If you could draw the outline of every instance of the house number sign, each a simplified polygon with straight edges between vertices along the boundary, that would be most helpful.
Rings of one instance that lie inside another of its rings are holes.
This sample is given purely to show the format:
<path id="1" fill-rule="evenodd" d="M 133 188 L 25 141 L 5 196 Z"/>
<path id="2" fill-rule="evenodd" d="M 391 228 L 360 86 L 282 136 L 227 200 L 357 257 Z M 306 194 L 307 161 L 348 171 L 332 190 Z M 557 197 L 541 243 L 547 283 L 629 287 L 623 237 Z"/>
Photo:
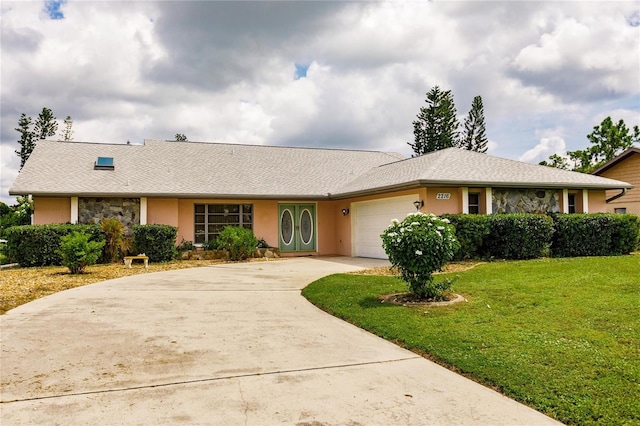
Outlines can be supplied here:
<path id="1" fill-rule="evenodd" d="M 441 200 L 446 200 L 450 199 L 451 194 L 449 193 L 437 193 L 436 198 L 436 199 Z"/>

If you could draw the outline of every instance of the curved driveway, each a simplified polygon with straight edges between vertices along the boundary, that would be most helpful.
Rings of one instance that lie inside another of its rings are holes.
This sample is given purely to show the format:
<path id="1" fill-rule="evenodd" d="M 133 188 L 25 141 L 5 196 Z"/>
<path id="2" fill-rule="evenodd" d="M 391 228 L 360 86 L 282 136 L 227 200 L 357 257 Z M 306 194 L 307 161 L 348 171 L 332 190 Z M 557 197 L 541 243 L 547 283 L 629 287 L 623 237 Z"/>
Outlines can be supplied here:
<path id="1" fill-rule="evenodd" d="M 281 261 L 231 264 L 131 276 L 65 291 L 24 305 L 0 317 L 1 337 L 1 424 L 74 424 L 193 424 L 250 425 L 292 424 L 301 425 L 554 424 L 549 418 L 405 350 L 318 310 L 299 295 L 302 287 L 323 275 L 379 265 L 381 261 L 345 258 L 298 258 Z"/>

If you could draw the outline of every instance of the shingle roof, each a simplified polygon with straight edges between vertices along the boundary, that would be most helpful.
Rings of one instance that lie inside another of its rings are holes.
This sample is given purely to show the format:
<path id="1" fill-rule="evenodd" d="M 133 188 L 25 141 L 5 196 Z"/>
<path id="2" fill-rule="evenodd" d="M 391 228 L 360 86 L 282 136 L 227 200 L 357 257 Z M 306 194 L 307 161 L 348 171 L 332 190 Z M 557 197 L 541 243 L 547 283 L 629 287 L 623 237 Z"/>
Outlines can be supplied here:
<path id="1" fill-rule="evenodd" d="M 164 196 L 234 198 L 343 198 L 353 195 L 426 185 L 479 186 L 606 189 L 631 188 L 630 184 L 610 179 L 519 162 L 454 148 L 439 151 L 415 158 L 405 159 L 400 154 L 371 151 L 279 147 L 210 143 L 178 142 L 147 140 L 144 145 L 134 145 L 47 141 L 40 141 L 10 189 L 10 194 L 17 195 L 27 194 L 56 196 Z M 114 157 L 115 170 L 94 170 L 94 162 L 99 157 Z"/>
<path id="2" fill-rule="evenodd" d="M 490 155 L 454 148 L 449 148 L 417 157 L 393 162 L 375 167 L 336 190 L 340 197 L 352 196 L 361 192 L 366 192 L 375 187 L 378 191 L 425 185 L 439 185 L 507 187 L 568 188 L 609 189 L 633 187 L 628 183 L 581 173 L 573 172 L 496 157 Z"/>
<path id="3" fill-rule="evenodd" d="M 10 194 L 105 196 L 145 195 L 152 196 L 218 197 L 223 198 L 239 197 L 282 198 L 288 197 L 303 198 L 325 197 L 337 187 L 376 166 L 403 158 L 400 154 L 369 151 L 281 147 L 248 145 L 147 140 L 144 145 L 109 144 L 53 141 L 39 141 L 36 147 L 10 189 Z M 97 156 L 114 158 L 115 170 L 93 170 Z"/>

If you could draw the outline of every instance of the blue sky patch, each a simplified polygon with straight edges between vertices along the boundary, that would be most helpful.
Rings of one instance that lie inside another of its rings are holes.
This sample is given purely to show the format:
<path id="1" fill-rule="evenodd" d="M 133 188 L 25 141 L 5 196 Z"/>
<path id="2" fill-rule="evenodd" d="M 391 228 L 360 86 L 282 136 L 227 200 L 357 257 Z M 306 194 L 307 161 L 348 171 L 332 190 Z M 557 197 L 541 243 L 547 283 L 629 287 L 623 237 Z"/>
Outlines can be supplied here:
<path id="1" fill-rule="evenodd" d="M 44 5 L 44 10 L 52 20 L 59 20 L 64 19 L 64 15 L 61 9 L 61 6 L 66 3 L 66 0 L 45 0 Z"/>
<path id="2" fill-rule="evenodd" d="M 636 27 L 640 26 L 640 11 L 636 11 L 630 15 L 627 19 L 627 21 L 631 27 Z"/>
<path id="3" fill-rule="evenodd" d="M 306 78 L 309 65 L 297 64 L 296 62 L 295 66 L 296 70 L 295 72 L 294 79 L 297 80 L 301 78 Z"/>

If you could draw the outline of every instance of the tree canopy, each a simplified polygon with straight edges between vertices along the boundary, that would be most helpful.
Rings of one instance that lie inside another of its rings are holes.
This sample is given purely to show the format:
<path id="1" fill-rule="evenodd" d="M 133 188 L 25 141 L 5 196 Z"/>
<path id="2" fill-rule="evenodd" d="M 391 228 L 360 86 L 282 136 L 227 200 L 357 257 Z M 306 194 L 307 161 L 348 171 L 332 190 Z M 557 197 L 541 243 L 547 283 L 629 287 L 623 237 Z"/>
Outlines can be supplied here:
<path id="1" fill-rule="evenodd" d="M 594 126 L 593 131 L 586 136 L 591 145 L 584 149 L 566 152 L 566 157 L 556 154 L 551 155 L 548 160 L 543 161 L 538 164 L 585 173 L 590 173 L 605 163 L 640 141 L 640 127 L 636 125 L 631 129 L 626 126 L 625 122 L 621 118 L 615 125 L 610 116 L 604 119 L 599 125 Z"/>
<path id="2" fill-rule="evenodd" d="M 421 107 L 416 119 L 413 123 L 414 142 L 407 142 L 412 147 L 415 156 L 451 147 L 458 147 L 469 150 L 486 153 L 488 140 L 486 134 L 483 103 L 481 96 L 474 97 L 469 114 L 465 120 L 463 133 L 461 135 L 458 127 L 460 127 L 452 94 L 450 90 L 444 91 L 436 84 L 426 95 L 426 106 Z"/>
<path id="3" fill-rule="evenodd" d="M 21 160 L 20 168 L 22 168 L 34 149 L 38 140 L 42 140 L 55 135 L 58 129 L 58 122 L 51 109 L 44 107 L 38 116 L 35 121 L 24 113 L 22 113 L 18 121 L 18 127 L 14 129 L 21 134 L 18 142 L 20 149 L 15 151 Z M 62 133 L 63 140 L 71 140 L 73 131 L 71 130 L 72 120 L 69 115 L 65 120 L 65 128 Z"/>

